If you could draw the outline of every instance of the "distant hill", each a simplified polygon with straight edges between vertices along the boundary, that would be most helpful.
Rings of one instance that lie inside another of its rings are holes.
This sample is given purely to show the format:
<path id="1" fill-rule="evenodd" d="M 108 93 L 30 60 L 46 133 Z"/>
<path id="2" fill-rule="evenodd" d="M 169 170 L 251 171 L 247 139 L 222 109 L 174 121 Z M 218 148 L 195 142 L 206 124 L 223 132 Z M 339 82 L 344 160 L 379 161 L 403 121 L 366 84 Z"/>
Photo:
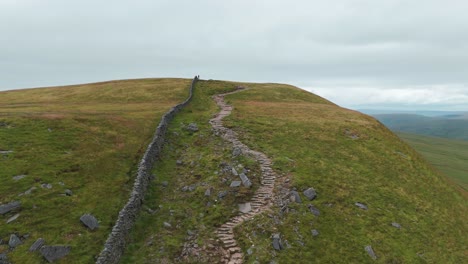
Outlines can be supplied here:
<path id="1" fill-rule="evenodd" d="M 468 140 L 468 120 L 464 114 L 459 113 L 457 114 L 448 114 L 444 116 L 432 117 L 413 114 L 377 114 L 373 116 L 393 131 L 397 131 L 423 135 L 446 138 L 465 140 Z"/>

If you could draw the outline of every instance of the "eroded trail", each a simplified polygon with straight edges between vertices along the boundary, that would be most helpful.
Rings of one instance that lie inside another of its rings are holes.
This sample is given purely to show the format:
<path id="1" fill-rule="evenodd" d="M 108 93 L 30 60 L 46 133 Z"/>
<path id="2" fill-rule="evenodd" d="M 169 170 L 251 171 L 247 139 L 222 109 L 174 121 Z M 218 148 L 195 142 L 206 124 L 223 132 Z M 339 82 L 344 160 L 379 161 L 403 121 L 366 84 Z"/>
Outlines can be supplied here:
<path id="1" fill-rule="evenodd" d="M 251 210 L 245 213 L 241 213 L 220 226 L 217 230 L 217 236 L 222 242 L 225 254 L 222 262 L 236 264 L 243 263 L 244 255 L 234 236 L 233 229 L 245 221 L 263 212 L 272 206 L 273 203 L 272 198 L 276 175 L 271 167 L 272 161 L 264 153 L 252 150 L 238 139 L 234 131 L 223 126 L 222 119 L 231 114 L 233 107 L 225 103 L 224 98 L 227 95 L 243 91 L 237 90 L 233 92 L 213 96 L 213 98 L 221 110 L 215 117 L 209 121 L 215 131 L 219 133 L 222 138 L 232 144 L 233 148 L 237 148 L 241 150 L 243 155 L 246 155 L 256 160 L 260 165 L 262 173 L 261 178 L 261 185 L 255 193 L 251 200 L 245 202 L 250 204 Z"/>

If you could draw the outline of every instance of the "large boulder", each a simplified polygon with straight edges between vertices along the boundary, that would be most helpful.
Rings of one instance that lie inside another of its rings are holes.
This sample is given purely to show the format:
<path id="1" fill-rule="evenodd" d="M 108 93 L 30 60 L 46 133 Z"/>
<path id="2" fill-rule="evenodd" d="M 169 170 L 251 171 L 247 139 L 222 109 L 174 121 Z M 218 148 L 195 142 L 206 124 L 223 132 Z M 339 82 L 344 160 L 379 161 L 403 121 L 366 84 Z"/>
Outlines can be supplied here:
<path id="1" fill-rule="evenodd" d="M 292 202 L 301 203 L 302 203 L 302 201 L 298 192 L 296 191 L 291 191 L 290 194 L 290 198 Z"/>
<path id="2" fill-rule="evenodd" d="M 20 207 L 21 206 L 21 202 L 17 201 L 14 201 L 7 204 L 1 205 L 0 206 L 0 214 L 3 215 L 7 213 Z"/>
<path id="3" fill-rule="evenodd" d="M 44 258 L 50 263 L 62 258 L 69 254 L 71 247 L 69 246 L 63 246 L 59 245 L 57 246 L 43 246 L 40 250 L 41 253 Z"/>
<path id="4" fill-rule="evenodd" d="M 80 217 L 80 221 L 88 228 L 91 230 L 94 230 L 99 227 L 99 224 L 97 220 L 93 215 L 89 214 L 85 214 Z"/>
<path id="5" fill-rule="evenodd" d="M 274 249 L 279 251 L 280 250 L 284 249 L 284 247 L 281 239 L 280 234 L 273 234 L 272 240 L 272 244 Z"/>
<path id="6" fill-rule="evenodd" d="M 11 234 L 10 237 L 8 245 L 11 247 L 9 248 L 14 248 L 21 244 L 22 244 L 22 243 L 19 237 L 15 234 Z"/>
<path id="7" fill-rule="evenodd" d="M 34 243 L 33 243 L 29 249 L 30 252 L 34 252 L 38 250 L 43 246 L 44 246 L 45 242 L 46 241 L 42 238 L 37 239 Z"/>
<path id="8" fill-rule="evenodd" d="M 315 189 L 313 188 L 309 188 L 303 192 L 304 195 L 310 200 L 311 200 L 315 199 L 317 195 Z"/>

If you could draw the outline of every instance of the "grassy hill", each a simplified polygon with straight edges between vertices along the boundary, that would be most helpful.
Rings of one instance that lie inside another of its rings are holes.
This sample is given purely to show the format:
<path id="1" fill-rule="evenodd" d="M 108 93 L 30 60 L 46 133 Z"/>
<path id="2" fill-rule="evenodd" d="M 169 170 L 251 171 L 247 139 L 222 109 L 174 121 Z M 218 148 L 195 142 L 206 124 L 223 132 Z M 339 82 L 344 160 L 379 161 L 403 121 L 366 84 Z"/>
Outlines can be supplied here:
<path id="1" fill-rule="evenodd" d="M 147 210 L 143 212 L 133 233 L 132 241 L 122 263 L 169 263 L 183 260 L 195 263 L 213 263 L 220 259 L 218 253 L 212 249 L 218 245 L 213 234 L 216 227 L 237 213 L 237 203 L 242 202 L 253 191 L 246 189 L 229 193 L 228 198 L 219 199 L 217 194 L 229 189 L 229 177 L 221 170 L 226 163 L 255 172 L 257 167 L 248 160 L 239 160 L 232 157 L 232 149 L 213 134 L 207 122 L 217 110 L 209 96 L 217 92 L 232 89 L 238 85 L 248 86 L 248 90 L 226 97 L 235 109 L 226 122 L 229 127 L 235 129 L 244 143 L 269 155 L 274 161 L 275 170 L 283 177 L 278 180 L 276 199 L 281 199 L 281 193 L 295 189 L 300 192 L 312 186 L 319 192 L 317 200 L 298 203 L 289 204 L 287 213 L 281 213 L 280 207 L 273 207 L 271 211 L 246 222 L 235 230 L 246 256 L 245 263 L 268 263 L 273 260 L 279 263 L 315 262 L 320 263 L 373 263 L 364 248 L 372 245 L 380 263 L 461 263 L 466 259 L 467 205 L 461 194 L 436 171 L 417 153 L 373 118 L 337 106 L 319 97 L 288 85 L 272 84 L 235 83 L 216 81 L 203 81 L 198 83 L 196 97 L 189 108 L 182 112 L 174 124 L 165 157 L 155 172 L 157 178 L 146 200 Z M 281 251 L 273 250 L 271 236 L 280 233 L 286 248 Z M 197 134 L 186 133 L 183 126 L 190 122 L 197 122 L 201 128 Z M 318 217 L 310 212 L 308 204 L 312 204 L 321 211 Z M 363 210 L 355 206 L 356 202 L 365 203 L 369 209 Z M 215 196 L 205 197 L 204 193 L 210 187 Z M 185 191 L 187 186 L 194 186 L 193 191 Z M 392 227 L 393 222 L 399 223 L 401 228 Z M 189 165 L 188 167 L 177 165 L 178 161 Z M 314 229 L 320 233 L 317 237 L 311 233 Z"/>
<path id="2" fill-rule="evenodd" d="M 468 140 L 468 120 L 465 115 L 461 115 L 461 114 L 433 117 L 411 114 L 378 114 L 373 116 L 392 130 L 395 131 L 404 132 L 429 136 L 440 137 L 454 139 Z"/>
<path id="3" fill-rule="evenodd" d="M 17 212 L 0 216 L 0 239 L 7 243 L 0 245 L 0 252 L 7 250 L 9 237 L 12 233 L 29 236 L 23 244 L 7 255 L 11 263 L 46 263 L 39 254 L 28 253 L 29 246 L 38 238 L 43 237 L 48 245 L 63 244 L 73 246 L 70 255 L 60 263 L 93 263 L 95 256 L 101 251 L 106 238 L 115 222 L 118 213 L 128 198 L 133 182 L 136 166 L 153 134 L 160 117 L 174 105 L 182 101 L 187 97 L 190 80 L 176 79 L 144 79 L 140 80 L 116 81 L 82 85 L 4 92 L 0 92 L 0 151 L 14 151 L 8 154 L 0 154 L 0 203 L 4 204 L 13 201 L 21 201 L 22 206 L 17 220 L 8 224 L 4 223 Z M 80 216 L 86 213 L 92 213 L 100 222 L 99 230 L 92 232 L 87 230 L 80 222 Z M 73 196 L 65 196 L 65 189 L 72 190 Z M 13 176 L 26 175 L 26 177 L 15 181 Z M 43 188 L 42 184 L 51 184 L 53 188 Z M 34 188 L 29 195 L 23 193 Z"/>
<path id="4" fill-rule="evenodd" d="M 396 134 L 419 152 L 432 164 L 457 184 L 461 186 L 466 191 L 468 191 L 468 142 L 460 140 L 453 140 L 441 138 L 424 136 L 400 132 Z"/>
<path id="5" fill-rule="evenodd" d="M 248 263 L 309 263 L 464 263 L 467 255 L 467 201 L 457 189 L 435 170 L 415 151 L 373 118 L 356 112 L 341 108 L 324 99 L 289 85 L 273 84 L 239 83 L 209 80 L 197 83 L 194 100 L 171 123 L 163 155 L 153 172 L 156 176 L 144 203 L 144 209 L 139 216 L 122 263 L 217 263 L 220 259 L 214 230 L 231 217 L 238 214 L 238 203 L 247 200 L 260 185 L 258 164 L 247 157 L 233 155 L 233 148 L 212 131 L 208 121 L 219 110 L 210 95 L 233 90 L 240 84 L 250 89 L 226 97 L 235 110 L 223 122 L 238 133 L 239 138 L 252 149 L 262 151 L 272 159 L 274 169 L 281 177 L 277 179 L 275 205 L 291 190 L 298 190 L 303 203 L 291 203 L 284 209 L 274 205 L 270 211 L 245 222 L 234 230 Z M 44 96 L 40 104 L 33 101 L 48 89 L 0 93 L 2 121 L 0 150 L 14 150 L 0 161 L 10 169 L 0 172 L 1 181 L 8 183 L 1 187 L 1 203 L 20 198 L 24 204 L 19 220 L 0 227 L 0 237 L 5 240 L 11 232 L 30 233 L 27 244 L 8 254 L 15 263 L 40 263 L 40 256 L 27 253 L 28 246 L 38 237 L 44 236 L 48 243 L 73 244 L 72 254 L 61 263 L 90 263 L 101 248 L 130 187 L 135 164 L 161 115 L 169 106 L 183 100 L 189 84 L 188 80 L 129 80 L 114 86 L 109 83 L 102 96 L 97 95 L 105 83 L 86 88 L 87 94 L 73 93 L 67 96 L 66 88 L 51 88 L 50 96 Z M 233 167 L 248 173 L 253 184 L 251 190 L 244 187 L 234 190 L 230 186 L 232 178 L 227 170 Z M 101 222 L 101 228 L 96 232 L 88 232 L 78 221 L 80 215 L 88 212 L 94 213 Z M 277 251 L 272 248 L 272 234 L 281 234 L 284 250 Z M 311 202 L 301 192 L 310 187 L 316 188 L 318 197 Z M 31 186 L 38 186 L 32 196 L 15 197 Z M 377 256 L 376 262 L 366 253 L 365 247 L 371 245 Z M 14 182 L 11 177 L 27 173 L 27 178 Z M 70 197 L 61 196 L 66 187 L 75 193 Z M 41 183 L 52 183 L 54 187 L 49 190 L 40 188 Z M 319 217 L 310 212 L 309 203 L 320 211 Z M 119 87 L 116 98 L 110 98 L 112 87 Z M 197 132 L 187 129 L 189 123 L 197 123 Z M 369 207 L 365 211 L 356 206 L 356 201 Z M 55 101 L 47 98 L 63 92 Z M 391 223 L 398 223 L 402 228 L 393 227 Z"/>

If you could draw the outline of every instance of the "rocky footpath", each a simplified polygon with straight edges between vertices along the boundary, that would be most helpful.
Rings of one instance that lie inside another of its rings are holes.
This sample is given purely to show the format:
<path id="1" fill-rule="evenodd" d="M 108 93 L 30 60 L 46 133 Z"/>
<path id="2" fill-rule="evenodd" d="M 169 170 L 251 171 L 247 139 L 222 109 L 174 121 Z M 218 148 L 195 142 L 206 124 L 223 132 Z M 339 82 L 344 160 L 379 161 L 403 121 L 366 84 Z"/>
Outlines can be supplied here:
<path id="1" fill-rule="evenodd" d="M 244 254 L 236 241 L 233 230 L 237 226 L 244 222 L 245 220 L 250 219 L 270 208 L 273 204 L 272 199 L 276 176 L 275 172 L 271 169 L 272 161 L 265 154 L 258 151 L 252 150 L 238 139 L 236 133 L 232 130 L 223 126 L 222 119 L 231 114 L 233 107 L 224 102 L 224 96 L 239 92 L 246 88 L 238 87 L 237 91 L 213 96 L 214 100 L 221 109 L 210 122 L 216 134 L 220 135 L 224 140 L 232 144 L 234 152 L 251 157 L 259 163 L 262 172 L 261 179 L 261 185 L 257 190 L 251 200 L 239 205 L 240 214 L 232 218 L 220 226 L 216 232 L 217 236 L 222 243 L 224 255 L 221 261 L 224 263 L 243 263 Z M 249 185 L 246 178 L 240 177 L 243 183 Z"/>

